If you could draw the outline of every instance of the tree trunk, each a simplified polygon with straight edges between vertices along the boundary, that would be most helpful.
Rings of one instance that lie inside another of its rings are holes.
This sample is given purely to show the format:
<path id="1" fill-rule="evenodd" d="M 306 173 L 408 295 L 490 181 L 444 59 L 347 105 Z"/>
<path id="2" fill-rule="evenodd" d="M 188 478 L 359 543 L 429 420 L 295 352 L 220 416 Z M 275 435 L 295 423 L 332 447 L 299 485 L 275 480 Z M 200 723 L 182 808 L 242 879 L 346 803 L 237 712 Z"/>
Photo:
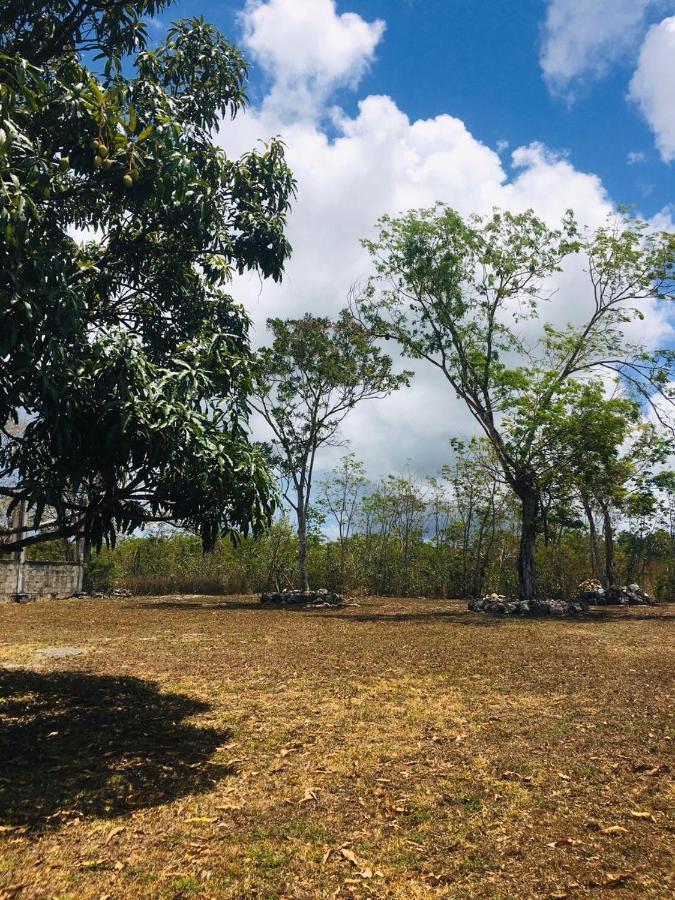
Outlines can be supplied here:
<path id="1" fill-rule="evenodd" d="M 601 507 L 603 515 L 604 545 L 605 551 L 605 588 L 609 588 L 617 585 L 618 581 L 614 558 L 614 550 L 613 529 L 611 519 L 610 510 L 608 504 L 602 502 Z"/>
<path id="2" fill-rule="evenodd" d="M 307 545 L 306 522 L 306 513 L 304 507 L 304 496 L 301 501 L 299 496 L 299 500 L 297 517 L 298 521 L 298 538 L 299 542 L 298 565 L 298 572 L 299 586 L 300 590 L 309 591 L 309 585 L 307 571 Z"/>
<path id="3" fill-rule="evenodd" d="M 582 494 L 581 499 L 588 523 L 589 527 L 589 544 L 590 552 L 591 572 L 592 576 L 596 577 L 599 571 L 597 538 L 597 531 L 593 514 L 587 497 Z"/>
<path id="4" fill-rule="evenodd" d="M 536 564 L 535 557 L 537 526 L 538 497 L 534 491 L 526 490 L 520 493 L 522 522 L 518 564 L 519 600 L 529 603 L 536 603 L 537 595 Z"/>
<path id="5" fill-rule="evenodd" d="M 339 575 L 340 592 L 344 592 L 345 588 L 345 577 L 346 555 L 346 538 L 340 535 L 340 552 Z"/>

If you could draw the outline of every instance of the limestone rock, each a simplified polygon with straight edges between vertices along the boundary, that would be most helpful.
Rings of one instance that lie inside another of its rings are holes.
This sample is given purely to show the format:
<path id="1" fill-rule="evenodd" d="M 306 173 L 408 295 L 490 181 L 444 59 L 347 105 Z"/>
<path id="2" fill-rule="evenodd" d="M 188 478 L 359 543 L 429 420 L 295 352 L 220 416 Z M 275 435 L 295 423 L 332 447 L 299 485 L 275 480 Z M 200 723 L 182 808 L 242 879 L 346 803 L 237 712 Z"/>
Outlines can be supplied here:
<path id="1" fill-rule="evenodd" d="M 640 588 L 636 583 L 626 586 L 616 586 L 605 589 L 597 579 L 590 579 L 581 583 L 578 587 L 578 598 L 583 600 L 593 605 L 653 605 L 657 602 L 653 597 Z"/>
<path id="2" fill-rule="evenodd" d="M 590 607 L 587 602 L 579 598 L 570 601 L 566 600 L 543 599 L 531 604 L 520 600 L 509 600 L 503 595 L 493 593 L 480 598 L 474 598 L 469 603 L 469 610 L 479 612 L 485 612 L 496 615 L 509 616 L 568 616 L 586 613 Z"/>
<path id="3" fill-rule="evenodd" d="M 323 589 L 309 591 L 295 590 L 286 590 L 278 592 L 267 592 L 262 594 L 261 603 L 267 605 L 290 605 L 303 606 L 307 608 L 315 608 L 326 607 L 339 608 L 347 605 L 344 597 L 340 594 Z"/>

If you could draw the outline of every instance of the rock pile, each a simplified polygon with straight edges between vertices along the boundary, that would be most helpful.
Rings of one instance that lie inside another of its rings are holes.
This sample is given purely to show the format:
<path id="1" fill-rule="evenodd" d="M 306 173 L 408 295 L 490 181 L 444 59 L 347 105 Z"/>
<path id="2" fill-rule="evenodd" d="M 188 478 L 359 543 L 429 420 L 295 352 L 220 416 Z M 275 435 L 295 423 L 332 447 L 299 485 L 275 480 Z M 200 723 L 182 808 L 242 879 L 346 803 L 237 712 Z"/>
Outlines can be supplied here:
<path id="1" fill-rule="evenodd" d="M 589 603 L 579 597 L 571 601 L 565 600 L 543 599 L 531 604 L 520 600 L 509 600 L 503 595 L 493 593 L 480 598 L 475 598 L 469 601 L 469 610 L 479 612 L 485 612 L 497 615 L 508 616 L 568 616 L 586 613 L 589 608 Z"/>
<path id="2" fill-rule="evenodd" d="M 309 591 L 295 590 L 286 590 L 278 592 L 271 592 L 263 593 L 261 597 L 261 603 L 269 605 L 295 605 L 307 608 L 317 608 L 326 607 L 339 608 L 347 605 L 344 597 L 340 594 L 323 589 Z"/>
<path id="3" fill-rule="evenodd" d="M 589 579 L 581 583 L 578 587 L 578 598 L 594 605 L 655 605 L 656 600 L 636 584 L 625 586 L 615 586 L 605 589 L 597 579 Z"/>
<path id="4" fill-rule="evenodd" d="M 76 592 L 72 597 L 79 598 L 121 598 L 132 597 L 133 595 L 131 590 L 120 588 L 113 588 L 100 591 L 84 591 Z"/>

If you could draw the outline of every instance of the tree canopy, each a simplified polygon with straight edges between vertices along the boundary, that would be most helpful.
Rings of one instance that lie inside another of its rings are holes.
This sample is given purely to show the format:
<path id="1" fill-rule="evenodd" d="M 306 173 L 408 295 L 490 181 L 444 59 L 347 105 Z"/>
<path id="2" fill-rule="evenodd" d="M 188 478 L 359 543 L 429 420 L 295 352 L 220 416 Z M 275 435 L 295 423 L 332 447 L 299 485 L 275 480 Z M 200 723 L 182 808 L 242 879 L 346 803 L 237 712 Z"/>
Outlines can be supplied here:
<path id="1" fill-rule="evenodd" d="M 214 143 L 214 130 L 244 107 L 247 66 L 239 51 L 201 19 L 174 23 L 160 47 L 148 49 L 145 19 L 169 5 L 167 0 L 33 0 L 9 1 L 0 13 L 0 427 L 23 418 L 23 430 L 4 427 L 0 455 L 0 492 L 31 511 L 27 531 L 5 535 L 4 550 L 61 536 L 83 536 L 98 545 L 153 519 L 167 521 L 198 531 L 206 548 L 221 534 L 260 529 L 269 519 L 275 494 L 262 454 L 248 442 L 246 423 L 251 382 L 247 315 L 226 291 L 232 273 L 252 270 L 278 281 L 290 250 L 283 230 L 295 186 L 278 139 L 235 161 Z"/>
<path id="2" fill-rule="evenodd" d="M 374 259 L 376 271 L 356 305 L 363 320 L 374 334 L 394 338 L 407 356 L 428 361 L 444 375 L 454 393 L 464 400 L 492 447 L 506 479 L 522 506 L 522 537 L 518 568 L 521 600 L 536 603 L 535 543 L 543 483 L 559 463 L 551 437 L 557 433 L 552 424 L 564 417 L 578 389 L 577 382 L 602 372 L 616 378 L 641 399 L 650 399 L 655 391 L 668 394 L 675 352 L 666 350 L 649 354 L 626 339 L 625 325 L 641 313 L 639 306 L 646 300 L 673 299 L 675 280 L 675 234 L 652 232 L 644 223 L 625 217 L 614 218 L 594 233 L 584 234 L 569 212 L 558 229 L 551 229 L 531 211 L 519 214 L 498 211 L 486 219 L 475 215 L 466 219 L 442 204 L 431 209 L 411 211 L 399 218 L 383 217 L 378 238 L 364 243 Z M 588 279 L 587 311 L 581 323 L 558 327 L 545 320 L 536 339 L 524 335 L 523 324 L 541 317 L 551 278 L 572 257 L 584 258 Z"/>
<path id="3" fill-rule="evenodd" d="M 297 320 L 270 319 L 267 324 L 273 335 L 272 345 L 259 351 L 255 376 L 255 398 L 251 403 L 268 424 L 273 434 L 273 461 L 282 477 L 288 480 L 290 488 L 285 494 L 297 517 L 300 544 L 299 575 L 302 590 L 307 588 L 307 574 L 305 561 L 307 516 L 309 511 L 317 450 L 323 446 L 336 445 L 340 425 L 348 413 L 360 402 L 385 396 L 408 382 L 411 373 L 393 373 L 391 358 L 380 349 L 360 323 L 344 310 L 335 321 L 308 314 Z"/>

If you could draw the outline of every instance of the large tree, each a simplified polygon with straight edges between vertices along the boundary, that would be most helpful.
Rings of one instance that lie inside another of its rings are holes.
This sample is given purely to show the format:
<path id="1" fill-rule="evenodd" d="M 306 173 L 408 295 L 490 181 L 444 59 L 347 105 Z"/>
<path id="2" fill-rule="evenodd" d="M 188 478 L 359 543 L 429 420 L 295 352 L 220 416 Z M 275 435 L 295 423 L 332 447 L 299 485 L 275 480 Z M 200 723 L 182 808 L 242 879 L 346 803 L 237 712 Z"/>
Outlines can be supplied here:
<path id="1" fill-rule="evenodd" d="M 589 526 L 591 565 L 593 576 L 602 570 L 602 580 L 607 588 L 616 586 L 618 579 L 615 563 L 613 513 L 621 508 L 629 492 L 628 482 L 636 472 L 635 460 L 622 449 L 640 420 L 640 405 L 626 396 L 606 396 L 606 387 L 599 379 L 584 383 L 574 383 L 577 389 L 571 398 L 567 413 L 550 423 L 549 441 L 560 449 L 558 456 L 559 464 L 552 480 L 552 497 L 564 503 L 571 497 L 580 503 Z M 604 542 L 604 563 L 600 566 L 598 556 L 596 517 L 597 513 L 601 517 Z"/>
<path id="2" fill-rule="evenodd" d="M 260 529 L 269 518 L 275 493 L 263 457 L 246 439 L 247 396 L 251 385 L 247 316 L 225 290 L 232 272 L 252 271 L 279 280 L 290 249 L 283 230 L 295 186 L 279 141 L 232 160 L 212 140 L 224 116 L 235 116 L 245 103 L 246 62 L 212 26 L 196 19 L 175 23 L 157 49 L 147 49 L 145 18 L 163 11 L 169 0 L 8 0 L 0 10 L 0 428 L 0 493 L 29 510 L 29 523 L 4 535 L 3 551 L 58 537 L 83 537 L 98 545 L 149 521 L 170 521 L 200 533 L 206 548 L 221 534 Z M 22 435 L 5 426 L 21 414 L 27 423 Z"/>
<path id="3" fill-rule="evenodd" d="M 285 495 L 296 514 L 299 543 L 298 570 L 300 589 L 309 589 L 306 562 L 307 522 L 310 505 L 317 452 L 322 447 L 339 444 L 338 430 L 346 415 L 359 403 L 368 399 L 381 398 L 408 382 L 410 373 L 393 373 L 391 358 L 378 347 L 369 334 L 351 315 L 344 311 L 335 321 L 308 314 L 297 320 L 270 319 L 267 323 L 273 337 L 272 345 L 259 351 L 255 376 L 255 397 L 252 404 L 270 427 L 273 437 L 273 459 L 282 477 L 290 483 Z"/>
<path id="4" fill-rule="evenodd" d="M 520 502 L 522 522 L 518 569 L 520 599 L 536 606 L 537 596 L 535 549 L 543 479 L 549 477 L 559 449 L 549 445 L 550 419 L 565 415 L 573 382 L 599 370 L 618 377 L 645 400 L 656 390 L 665 391 L 672 372 L 673 351 L 650 354 L 626 340 L 625 327 L 645 301 L 673 297 L 675 234 L 649 232 L 643 223 L 626 218 L 614 219 L 591 235 L 581 234 L 570 212 L 558 230 L 550 228 L 530 211 L 520 214 L 497 212 L 486 219 L 476 216 L 465 219 L 455 211 L 440 204 L 432 209 L 412 211 L 398 218 L 383 217 L 378 238 L 364 243 L 374 258 L 376 272 L 356 306 L 373 334 L 396 338 L 406 356 L 427 361 L 442 373 L 454 394 L 463 400 L 493 447 L 505 477 Z M 551 279 L 567 259 L 579 256 L 586 260 L 587 297 L 580 324 L 557 327 L 548 320 L 540 324 L 538 340 L 523 333 L 524 321 L 539 318 L 550 291 Z"/>

